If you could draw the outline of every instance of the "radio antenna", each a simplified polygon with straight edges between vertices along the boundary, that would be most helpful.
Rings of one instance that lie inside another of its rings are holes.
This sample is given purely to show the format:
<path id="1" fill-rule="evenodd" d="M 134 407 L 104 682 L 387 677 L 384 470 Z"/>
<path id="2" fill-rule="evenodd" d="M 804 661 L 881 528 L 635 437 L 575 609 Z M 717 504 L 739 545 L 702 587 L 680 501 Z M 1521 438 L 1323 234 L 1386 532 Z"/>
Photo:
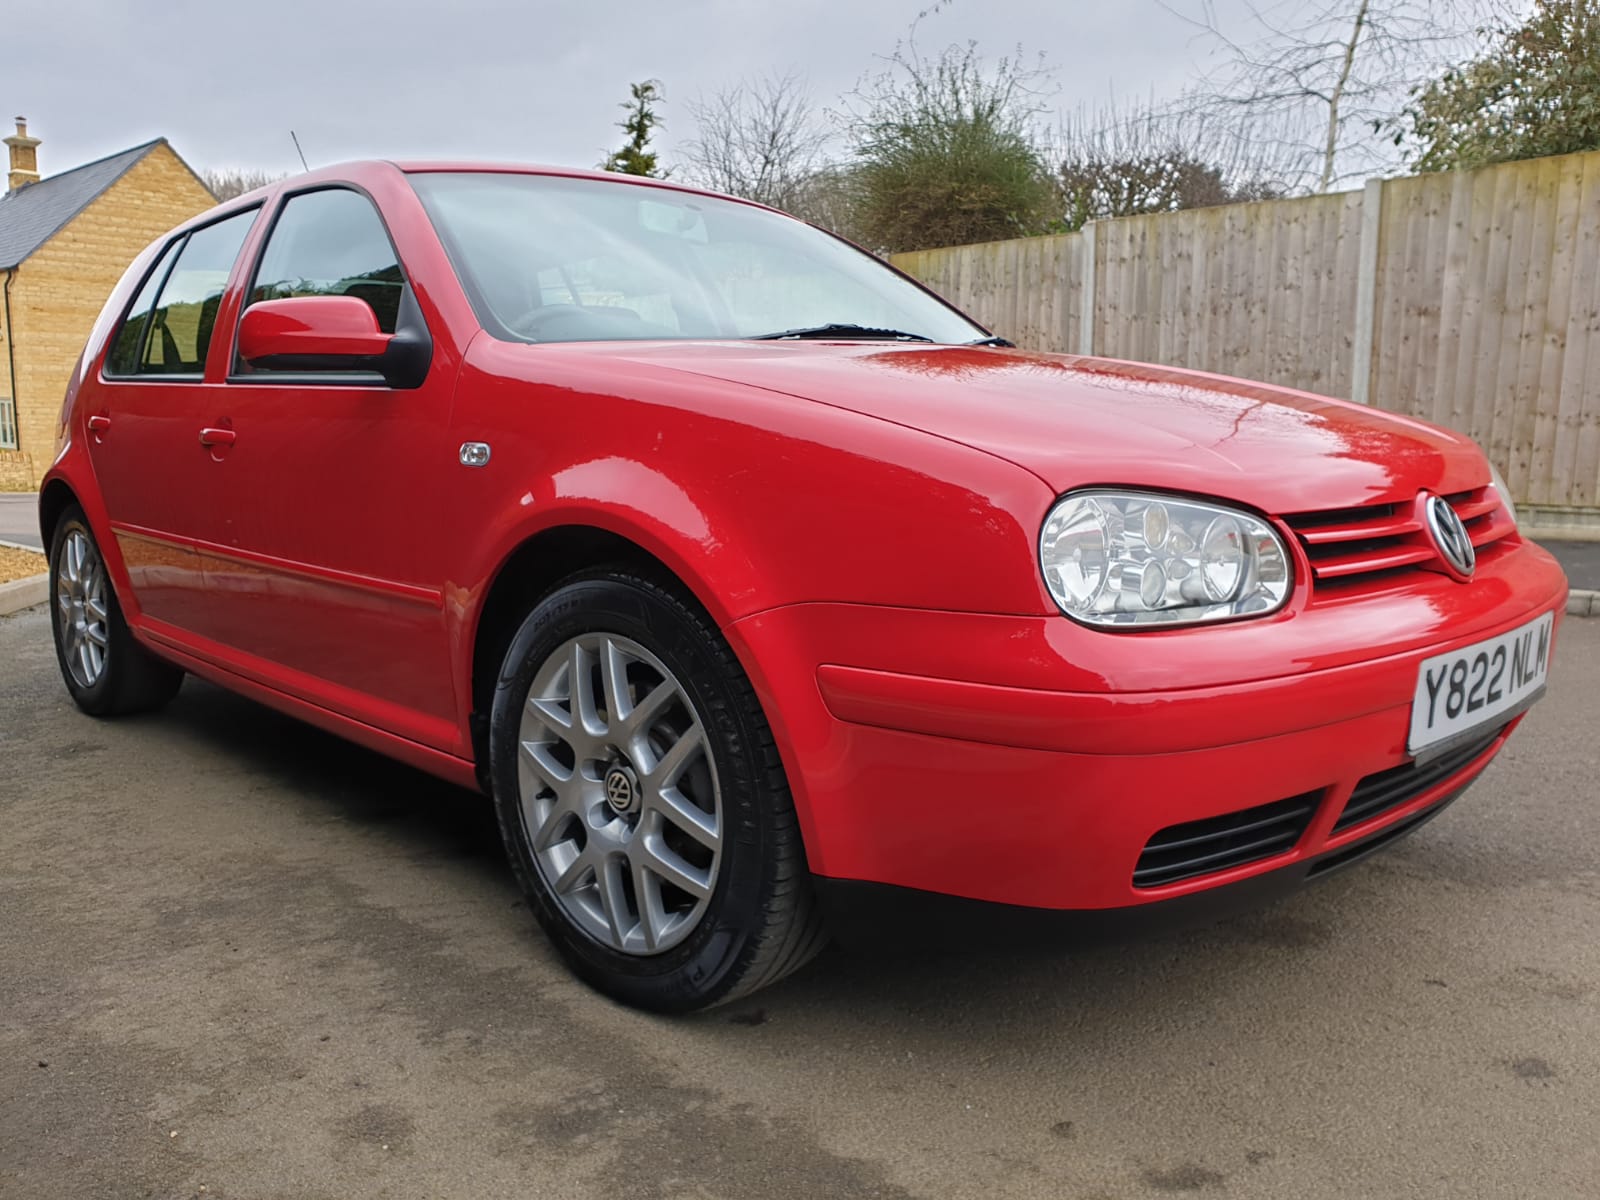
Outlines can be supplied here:
<path id="1" fill-rule="evenodd" d="M 304 154 L 297 137 L 295 131 L 291 129 L 290 132 L 292 141 L 299 156 L 304 170 L 309 171 L 309 167 Z"/>

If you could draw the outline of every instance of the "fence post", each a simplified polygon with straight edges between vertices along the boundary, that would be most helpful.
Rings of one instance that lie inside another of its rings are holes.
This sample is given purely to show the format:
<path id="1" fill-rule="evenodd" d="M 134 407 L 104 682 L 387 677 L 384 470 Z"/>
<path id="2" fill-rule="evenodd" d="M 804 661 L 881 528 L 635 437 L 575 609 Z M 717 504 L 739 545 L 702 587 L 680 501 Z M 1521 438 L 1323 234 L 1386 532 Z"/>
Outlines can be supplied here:
<path id="1" fill-rule="evenodd" d="M 1384 183 L 1383 179 L 1370 179 L 1365 183 L 1359 253 L 1355 313 L 1352 334 L 1352 400 L 1364 404 L 1371 404 L 1370 391 L 1375 332 L 1377 278 Z"/>
<path id="2" fill-rule="evenodd" d="M 1084 239 L 1082 261 L 1078 350 L 1081 355 L 1092 356 L 1094 352 L 1096 296 L 1095 289 L 1096 264 L 1095 260 L 1096 236 L 1095 222 L 1089 221 L 1080 228 L 1080 236 Z"/>

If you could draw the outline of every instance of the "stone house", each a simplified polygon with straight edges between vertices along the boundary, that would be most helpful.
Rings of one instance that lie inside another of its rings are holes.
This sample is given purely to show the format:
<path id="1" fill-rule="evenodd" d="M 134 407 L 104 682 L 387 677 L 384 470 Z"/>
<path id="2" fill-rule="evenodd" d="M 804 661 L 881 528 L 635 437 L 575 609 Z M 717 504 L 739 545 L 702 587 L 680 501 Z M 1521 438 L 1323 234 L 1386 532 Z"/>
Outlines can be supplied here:
<path id="1" fill-rule="evenodd" d="M 41 180 L 38 170 L 39 139 L 28 136 L 25 119 L 17 118 L 15 135 L 1 139 L 9 150 L 8 190 L 0 200 L 0 464 L 0 490 L 34 490 L 53 459 L 56 425 L 67 381 L 105 299 L 130 262 L 157 236 L 216 203 L 212 193 L 165 139 L 158 139 Z"/>

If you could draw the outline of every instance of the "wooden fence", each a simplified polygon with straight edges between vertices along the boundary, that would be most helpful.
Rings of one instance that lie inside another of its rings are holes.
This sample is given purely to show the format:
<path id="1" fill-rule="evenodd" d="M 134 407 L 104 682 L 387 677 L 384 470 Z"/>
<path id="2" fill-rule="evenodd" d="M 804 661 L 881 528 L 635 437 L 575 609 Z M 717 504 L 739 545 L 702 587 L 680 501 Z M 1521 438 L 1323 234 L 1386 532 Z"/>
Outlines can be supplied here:
<path id="1" fill-rule="evenodd" d="M 1253 378 L 1365 402 L 1463 430 L 1478 440 L 1502 469 L 1517 500 L 1573 517 L 1600 518 L 1600 152 L 1508 164 L 1475 171 L 1370 182 L 1363 191 L 1095 222 L 1079 233 L 901 254 L 894 261 L 1001 334 L 1031 348 L 1158 362 Z"/>

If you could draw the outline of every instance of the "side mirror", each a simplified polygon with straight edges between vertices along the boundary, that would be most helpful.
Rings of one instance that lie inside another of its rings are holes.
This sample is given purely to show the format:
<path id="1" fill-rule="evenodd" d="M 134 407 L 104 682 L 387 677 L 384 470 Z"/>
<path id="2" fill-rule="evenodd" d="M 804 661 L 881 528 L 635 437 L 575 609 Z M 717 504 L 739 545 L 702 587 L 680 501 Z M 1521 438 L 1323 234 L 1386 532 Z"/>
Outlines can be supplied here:
<path id="1" fill-rule="evenodd" d="M 305 373 L 374 374 L 395 387 L 418 387 L 426 373 L 431 349 L 417 338 L 381 332 L 374 311 L 364 300 L 351 296 L 308 296 L 258 302 L 245 309 L 239 324 L 238 343 L 240 357 L 252 367 L 265 371 Z"/>

